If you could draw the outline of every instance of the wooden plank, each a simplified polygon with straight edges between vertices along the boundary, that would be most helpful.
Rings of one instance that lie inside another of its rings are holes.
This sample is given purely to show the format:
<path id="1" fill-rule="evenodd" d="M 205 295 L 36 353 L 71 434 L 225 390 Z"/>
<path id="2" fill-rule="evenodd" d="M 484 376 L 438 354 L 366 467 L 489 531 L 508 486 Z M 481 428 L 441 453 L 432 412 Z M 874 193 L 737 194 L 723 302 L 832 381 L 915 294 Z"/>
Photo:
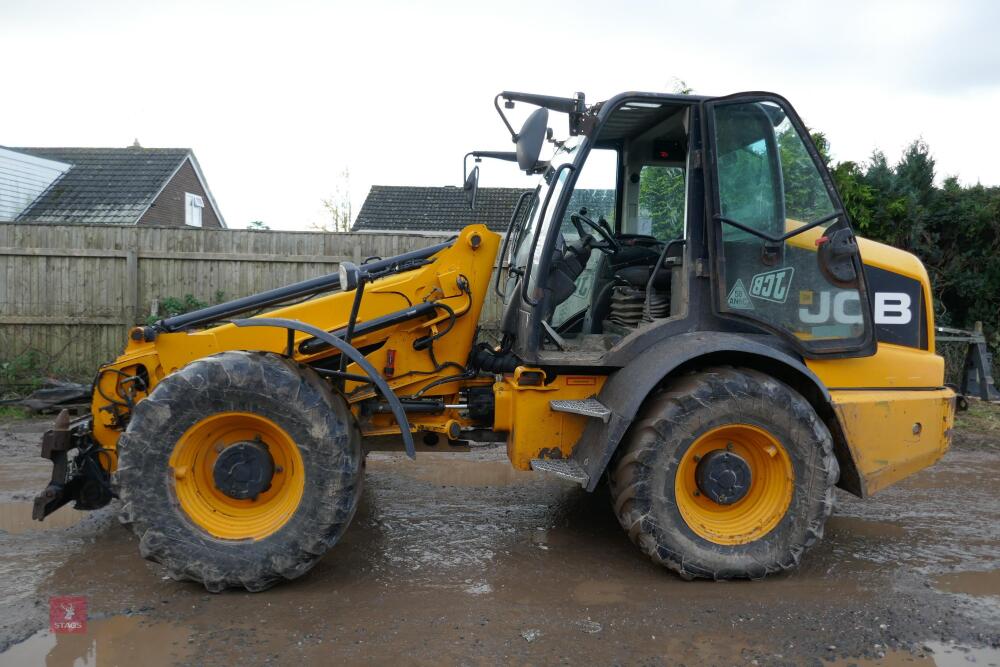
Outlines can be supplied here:
<path id="1" fill-rule="evenodd" d="M 126 325 L 126 321 L 117 317 L 88 317 L 82 316 L 78 317 L 62 316 L 34 316 L 30 315 L 16 316 L 0 315 L 0 325 Z"/>
<path id="2" fill-rule="evenodd" d="M 22 247 L 0 247 L 0 256 L 75 257 L 87 258 L 92 257 L 126 257 L 126 251 L 116 250 L 73 248 L 44 248 Z"/>
<path id="3" fill-rule="evenodd" d="M 138 257 L 144 259 L 243 262 L 251 261 L 283 263 L 315 263 L 338 264 L 344 261 L 351 261 L 355 255 L 297 255 L 262 253 L 233 254 L 229 253 L 148 251 L 139 250 Z M 93 257 L 106 257 L 127 258 L 129 250 L 116 250 L 69 248 L 0 247 L 0 255 L 7 256 L 66 257 L 88 258 Z M 355 246 L 356 255 L 360 256 L 360 246 Z"/>
<path id="4" fill-rule="evenodd" d="M 143 259 L 187 260 L 202 261 L 294 263 L 317 263 L 338 264 L 344 261 L 350 261 L 352 256 L 294 255 L 259 253 L 236 254 L 222 253 L 194 252 L 158 252 L 140 251 L 138 256 Z"/>

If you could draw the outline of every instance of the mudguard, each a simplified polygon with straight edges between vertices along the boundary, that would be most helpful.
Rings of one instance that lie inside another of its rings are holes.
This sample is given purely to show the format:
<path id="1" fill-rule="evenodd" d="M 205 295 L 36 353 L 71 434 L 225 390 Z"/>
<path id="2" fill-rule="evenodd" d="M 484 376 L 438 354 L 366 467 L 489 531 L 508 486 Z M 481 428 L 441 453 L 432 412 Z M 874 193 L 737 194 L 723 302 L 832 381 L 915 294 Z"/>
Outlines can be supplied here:
<path id="1" fill-rule="evenodd" d="M 749 365 L 758 365 L 763 360 L 771 364 L 779 364 L 812 384 L 827 403 L 831 401 L 829 393 L 819 378 L 805 366 L 800 357 L 772 336 L 760 336 L 719 332 L 699 332 L 675 335 L 655 343 L 641 352 L 624 367 L 610 376 L 596 398 L 612 412 L 608 421 L 590 420 L 573 452 L 572 458 L 588 473 L 587 492 L 594 489 L 646 397 L 671 373 L 689 362 L 702 359 L 706 364 L 719 363 L 739 365 L 741 359 L 747 359 Z"/>
<path id="2" fill-rule="evenodd" d="M 257 318 L 236 320 L 232 323 L 239 327 L 252 327 L 256 326 L 275 327 L 304 332 L 332 346 L 358 365 L 368 376 L 377 389 L 387 401 L 400 428 L 405 451 L 411 460 L 415 458 L 415 446 L 407 417 L 401 402 L 382 376 L 358 350 L 337 336 L 311 325 L 295 320 L 258 317 Z"/>

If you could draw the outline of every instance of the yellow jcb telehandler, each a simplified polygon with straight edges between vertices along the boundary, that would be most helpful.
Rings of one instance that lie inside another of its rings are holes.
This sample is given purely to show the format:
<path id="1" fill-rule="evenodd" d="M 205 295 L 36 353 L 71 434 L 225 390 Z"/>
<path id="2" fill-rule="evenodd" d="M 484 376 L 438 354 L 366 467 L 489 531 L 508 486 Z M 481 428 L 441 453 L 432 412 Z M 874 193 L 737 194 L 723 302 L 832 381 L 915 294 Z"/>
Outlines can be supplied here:
<path id="1" fill-rule="evenodd" d="M 615 512 L 629 537 L 648 557 L 687 578 L 757 578 L 794 567 L 822 534 L 838 486 L 863 498 L 935 462 L 949 446 L 956 394 L 944 386 L 943 359 L 935 354 L 932 298 L 926 270 L 911 254 L 856 237 L 829 174 L 790 103 L 775 94 L 751 92 L 721 98 L 629 92 L 590 106 L 582 93 L 568 98 L 503 91 L 493 102 L 515 143 L 514 152 L 474 151 L 465 157 L 509 159 L 538 182 L 518 200 L 504 238 L 476 224 L 439 245 L 357 265 L 343 263 L 335 273 L 133 328 L 123 354 L 96 373 L 91 414 L 72 421 L 64 414 L 43 438 L 42 455 L 54 462 L 52 482 L 35 500 L 39 520 L 69 501 L 90 510 L 120 498 L 122 520 L 138 535 L 142 555 L 163 564 L 174 578 L 200 581 L 210 592 L 238 586 L 254 592 L 307 572 L 344 534 L 359 502 L 366 452 L 401 446 L 411 458 L 419 450 L 467 450 L 469 442 L 504 441 L 513 467 L 571 479 L 590 492 L 607 477 Z M 495 336 L 489 343 L 477 324 L 489 291 L 503 304 Z M 535 107 L 517 133 L 507 118 L 516 103 Z M 466 172 L 465 193 L 475 203 L 479 165 Z M 568 118 L 568 130 L 549 128 L 549 113 Z"/>

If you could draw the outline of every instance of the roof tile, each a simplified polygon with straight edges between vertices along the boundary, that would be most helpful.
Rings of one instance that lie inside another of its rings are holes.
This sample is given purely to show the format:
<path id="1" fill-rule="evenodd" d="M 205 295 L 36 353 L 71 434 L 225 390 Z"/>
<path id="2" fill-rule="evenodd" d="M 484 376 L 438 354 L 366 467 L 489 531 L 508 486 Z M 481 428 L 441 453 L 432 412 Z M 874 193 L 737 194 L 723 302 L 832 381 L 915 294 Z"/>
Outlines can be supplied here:
<path id="1" fill-rule="evenodd" d="M 21 222 L 55 222 L 132 224 L 136 222 L 183 160 L 190 155 L 190 149 L 152 148 L 10 148 L 15 151 L 72 164 L 71 168 L 31 204 L 17 219 Z"/>
<path id="2" fill-rule="evenodd" d="M 504 232 L 518 197 L 526 190 L 515 188 L 479 188 L 475 210 L 470 210 L 462 188 L 453 186 L 439 187 L 392 186 L 374 185 L 371 189 L 352 227 L 352 231 L 432 231 L 455 232 L 470 224 L 484 224 L 493 231 Z"/>

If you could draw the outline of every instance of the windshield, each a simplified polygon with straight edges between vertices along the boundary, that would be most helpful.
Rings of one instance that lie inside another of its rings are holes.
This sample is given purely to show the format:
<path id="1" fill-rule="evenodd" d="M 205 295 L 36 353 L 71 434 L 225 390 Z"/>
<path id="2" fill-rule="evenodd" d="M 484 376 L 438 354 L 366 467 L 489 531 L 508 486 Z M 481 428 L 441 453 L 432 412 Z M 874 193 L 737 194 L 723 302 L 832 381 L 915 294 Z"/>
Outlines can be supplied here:
<path id="1" fill-rule="evenodd" d="M 537 265 L 548 228 L 550 224 L 562 189 L 569 175 L 569 169 L 563 169 L 555 175 L 560 166 L 573 161 L 579 144 L 579 138 L 573 138 L 557 149 L 550 162 L 550 167 L 540 178 L 538 195 L 534 199 L 530 211 L 512 244 L 512 257 L 511 266 L 522 273 L 528 262 L 533 240 L 538 233 L 539 241 L 535 249 L 534 263 Z M 542 208 L 547 199 L 549 204 L 544 214 L 545 219 L 541 220 Z M 539 224 L 543 227 L 539 233 Z M 535 276 L 531 277 L 534 284 Z"/>

